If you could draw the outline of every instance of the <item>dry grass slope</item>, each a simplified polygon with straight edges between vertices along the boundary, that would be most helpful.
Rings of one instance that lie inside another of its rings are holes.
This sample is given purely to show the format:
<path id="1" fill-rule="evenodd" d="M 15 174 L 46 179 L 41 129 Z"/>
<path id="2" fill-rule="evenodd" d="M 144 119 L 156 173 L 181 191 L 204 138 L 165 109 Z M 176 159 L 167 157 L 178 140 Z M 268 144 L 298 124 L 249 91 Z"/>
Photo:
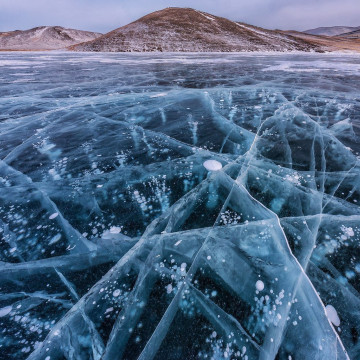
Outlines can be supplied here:
<path id="1" fill-rule="evenodd" d="M 70 47 L 71 50 L 80 51 L 132 52 L 150 52 L 154 51 L 173 52 L 183 51 L 188 52 L 229 52 L 252 51 L 322 51 L 317 45 L 304 39 L 295 38 L 291 35 L 276 31 L 272 31 L 236 22 L 192 9 L 186 8 L 168 8 L 147 15 L 138 20 L 102 36 L 92 41 Z"/>

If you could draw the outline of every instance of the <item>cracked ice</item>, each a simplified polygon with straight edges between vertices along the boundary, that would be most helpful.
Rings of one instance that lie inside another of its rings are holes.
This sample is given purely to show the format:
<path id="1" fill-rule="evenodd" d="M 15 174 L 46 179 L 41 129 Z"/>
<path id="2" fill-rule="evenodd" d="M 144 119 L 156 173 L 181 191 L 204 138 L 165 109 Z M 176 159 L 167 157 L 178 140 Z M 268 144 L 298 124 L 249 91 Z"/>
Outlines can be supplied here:
<path id="1" fill-rule="evenodd" d="M 360 355 L 360 207 L 359 125 L 360 121 L 360 58 L 352 55 L 182 55 L 70 54 L 64 53 L 19 54 L 4 53 L 0 57 L 0 250 L 0 358 L 40 360 L 86 359 L 358 359 Z"/>

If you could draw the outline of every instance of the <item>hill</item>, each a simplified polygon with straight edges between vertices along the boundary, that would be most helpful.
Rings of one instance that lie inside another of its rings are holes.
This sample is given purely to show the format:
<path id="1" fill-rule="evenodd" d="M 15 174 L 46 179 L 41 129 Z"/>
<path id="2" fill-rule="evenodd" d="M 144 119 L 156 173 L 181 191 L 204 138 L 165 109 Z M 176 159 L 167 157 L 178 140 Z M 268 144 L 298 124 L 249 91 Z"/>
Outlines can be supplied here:
<path id="1" fill-rule="evenodd" d="M 360 39 L 360 29 L 359 29 L 357 30 L 356 30 L 349 32 L 341 34 L 338 36 L 340 37 L 348 39 Z"/>
<path id="2" fill-rule="evenodd" d="M 0 32 L 0 50 L 49 50 L 64 49 L 71 45 L 86 41 L 93 40 L 103 34 L 97 33 L 65 28 L 58 26 L 43 26 L 23 31 L 19 30 L 8 32 Z"/>
<path id="3" fill-rule="evenodd" d="M 337 36 L 341 34 L 347 33 L 360 29 L 360 27 L 337 26 L 331 26 L 333 27 L 321 27 L 304 31 L 304 33 L 311 34 L 311 35 L 330 36 Z"/>
<path id="4" fill-rule="evenodd" d="M 149 52 L 153 51 L 174 52 L 229 52 L 252 51 L 314 51 L 319 50 L 317 45 L 281 32 L 268 30 L 218 17 L 207 13 L 187 8 L 168 8 L 147 15 L 134 22 L 110 32 L 94 40 L 70 47 L 70 50 L 83 51 L 128 52 Z"/>

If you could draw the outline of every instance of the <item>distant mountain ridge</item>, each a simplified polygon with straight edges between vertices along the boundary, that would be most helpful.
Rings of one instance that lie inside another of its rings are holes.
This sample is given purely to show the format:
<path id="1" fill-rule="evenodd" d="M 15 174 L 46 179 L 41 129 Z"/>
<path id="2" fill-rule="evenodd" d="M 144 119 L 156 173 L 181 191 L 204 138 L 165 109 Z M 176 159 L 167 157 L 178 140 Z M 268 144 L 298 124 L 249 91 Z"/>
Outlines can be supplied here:
<path id="1" fill-rule="evenodd" d="M 333 26 L 331 27 L 319 27 L 317 28 L 304 31 L 304 33 L 311 34 L 311 35 L 330 36 L 338 36 L 342 34 L 349 33 L 360 29 L 360 25 L 359 27 L 338 26 Z"/>
<path id="2" fill-rule="evenodd" d="M 243 23 L 234 21 L 190 8 L 183 8 L 172 7 L 153 12 L 127 25 L 118 28 L 106 34 L 64 28 L 60 26 L 43 26 L 23 31 L 0 32 L 0 51 L 7 50 L 11 51 L 22 50 L 26 51 L 57 50 L 85 51 L 96 52 L 252 52 L 256 51 L 265 52 L 275 51 L 280 52 L 298 51 L 303 52 L 330 52 L 335 51 L 360 52 L 360 27 L 349 27 L 343 26 L 325 27 L 308 30 L 304 32 L 294 31 L 269 30 Z"/>
<path id="3" fill-rule="evenodd" d="M 22 31 L 23 30 L 19 30 L 8 32 L 4 32 L 0 33 L 0 50 L 51 50 L 64 49 L 70 46 L 81 42 L 93 40 L 103 34 L 98 33 L 64 28 L 60 26 L 42 26 L 31 29 Z"/>
<path id="4" fill-rule="evenodd" d="M 129 24 L 108 33 L 94 40 L 81 44 L 71 46 L 70 50 L 81 51 L 133 52 L 148 52 L 152 51 L 175 52 L 181 51 L 190 52 L 230 52 L 253 51 L 319 51 L 320 49 L 317 45 L 281 32 L 269 30 L 233 21 L 189 8 L 167 8 L 147 15 Z"/>
<path id="5" fill-rule="evenodd" d="M 360 39 L 360 26 L 359 29 L 346 33 L 340 34 L 339 36 L 344 38 L 351 39 Z"/>

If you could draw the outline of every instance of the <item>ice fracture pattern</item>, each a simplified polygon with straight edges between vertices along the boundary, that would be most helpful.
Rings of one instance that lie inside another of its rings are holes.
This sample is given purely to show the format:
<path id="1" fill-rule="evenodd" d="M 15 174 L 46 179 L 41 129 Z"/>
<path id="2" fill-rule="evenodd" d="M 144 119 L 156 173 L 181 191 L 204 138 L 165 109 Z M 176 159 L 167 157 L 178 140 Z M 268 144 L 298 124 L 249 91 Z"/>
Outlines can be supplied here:
<path id="1" fill-rule="evenodd" d="M 360 162 L 360 57 L 349 55 L 220 55 L 82 54 L 60 53 L 21 54 L 2 53 L 0 60 L 0 359 L 59 360 L 244 359 L 315 360 L 360 359 Z"/>

